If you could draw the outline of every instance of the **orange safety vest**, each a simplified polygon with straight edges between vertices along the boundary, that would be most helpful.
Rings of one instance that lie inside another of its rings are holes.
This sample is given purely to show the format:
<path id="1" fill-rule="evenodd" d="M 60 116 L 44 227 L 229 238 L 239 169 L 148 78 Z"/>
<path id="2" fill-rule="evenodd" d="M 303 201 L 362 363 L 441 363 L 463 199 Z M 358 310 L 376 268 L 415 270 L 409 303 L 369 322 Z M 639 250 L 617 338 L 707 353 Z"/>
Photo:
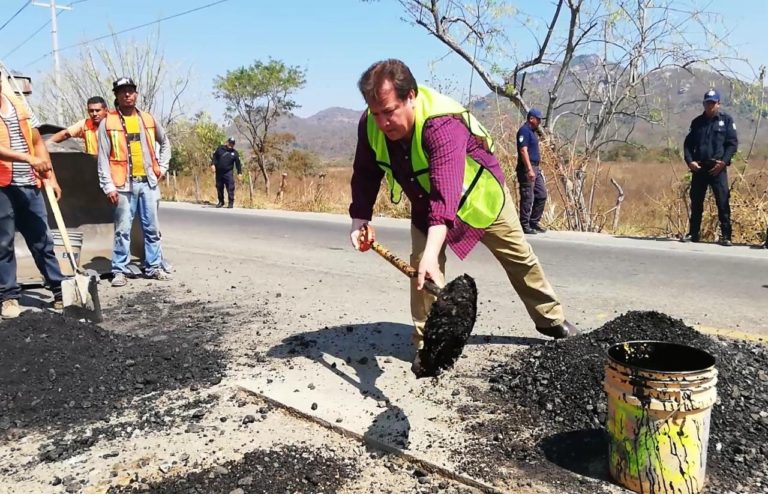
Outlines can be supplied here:
<path id="1" fill-rule="evenodd" d="M 21 131 L 24 138 L 28 146 L 29 154 L 34 155 L 35 150 L 33 140 L 33 130 L 26 107 L 15 95 L 8 93 L 3 93 L 11 104 L 15 109 Z M 11 161 L 6 161 L 0 160 L 0 187 L 4 187 L 10 184 L 13 177 L 13 166 Z M 0 144 L 11 149 L 11 138 L 8 126 L 4 119 L 0 118 L 1 123 L 0 128 Z M 41 185 L 40 177 L 33 168 L 32 171 L 36 179 L 36 185 L 39 189 Z"/>
<path id="2" fill-rule="evenodd" d="M 106 117 L 106 130 L 111 142 L 110 156 L 109 157 L 111 177 L 115 186 L 119 188 L 126 184 L 128 176 L 128 161 L 129 151 L 126 133 L 119 112 L 114 110 L 108 113 Z M 152 169 L 156 176 L 160 178 L 161 172 L 160 167 L 155 153 L 156 131 L 155 119 L 148 113 L 137 111 L 143 123 L 146 140 L 150 148 L 150 154 L 152 162 Z"/>
<path id="3" fill-rule="evenodd" d="M 85 149 L 88 154 L 94 155 L 98 155 L 98 138 L 97 136 L 98 126 L 96 126 L 90 118 L 85 119 L 84 131 Z"/>

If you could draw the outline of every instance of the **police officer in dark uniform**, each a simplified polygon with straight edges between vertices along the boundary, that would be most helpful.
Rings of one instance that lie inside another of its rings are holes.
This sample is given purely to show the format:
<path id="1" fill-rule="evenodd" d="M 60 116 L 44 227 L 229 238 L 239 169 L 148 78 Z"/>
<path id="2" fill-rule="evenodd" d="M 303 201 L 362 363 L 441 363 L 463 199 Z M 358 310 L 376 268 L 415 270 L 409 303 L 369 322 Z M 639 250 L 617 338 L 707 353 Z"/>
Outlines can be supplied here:
<path id="1" fill-rule="evenodd" d="M 692 121 L 689 132 L 684 141 L 684 158 L 692 174 L 690 193 L 691 211 L 688 234 L 683 237 L 682 241 L 698 242 L 700 238 L 700 229 L 704 202 L 707 188 L 711 187 L 716 202 L 721 231 L 720 245 L 730 246 L 732 232 L 731 225 L 727 168 L 731 164 L 731 160 L 737 151 L 738 142 L 735 124 L 732 118 L 724 112 L 720 111 L 720 94 L 716 89 L 710 89 L 704 96 L 704 112 Z"/>
<path id="2" fill-rule="evenodd" d="M 235 188 L 235 183 L 233 175 L 233 169 L 236 168 L 238 177 L 242 177 L 242 165 L 240 160 L 238 151 L 234 149 L 235 141 L 234 137 L 229 137 L 226 144 L 218 147 L 214 152 L 211 159 L 211 169 L 215 172 L 217 195 L 218 193 L 218 203 L 216 207 L 220 208 L 224 206 L 224 189 L 226 185 L 228 200 L 228 208 L 233 208 L 235 198 L 234 194 Z"/>
<path id="3" fill-rule="evenodd" d="M 529 234 L 545 233 L 546 229 L 540 225 L 547 197 L 547 191 L 543 176 L 539 165 L 540 161 L 540 154 L 539 141 L 536 132 L 541 122 L 542 114 L 538 109 L 532 108 L 527 114 L 527 121 L 518 130 L 516 139 L 518 155 L 516 172 L 518 180 L 520 196 L 520 220 L 524 233 Z"/>

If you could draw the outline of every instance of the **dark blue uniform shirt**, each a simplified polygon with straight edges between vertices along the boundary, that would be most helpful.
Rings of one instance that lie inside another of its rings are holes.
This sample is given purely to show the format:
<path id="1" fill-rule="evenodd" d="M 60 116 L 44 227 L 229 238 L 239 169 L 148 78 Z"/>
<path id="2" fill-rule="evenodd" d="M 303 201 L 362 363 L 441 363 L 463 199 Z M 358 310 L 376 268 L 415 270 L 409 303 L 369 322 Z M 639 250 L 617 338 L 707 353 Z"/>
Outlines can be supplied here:
<path id="1" fill-rule="evenodd" d="M 527 121 L 518 131 L 516 137 L 518 155 L 517 164 L 517 171 L 525 171 L 526 168 L 521 155 L 521 147 L 527 147 L 528 154 L 532 165 L 538 165 L 540 161 L 540 150 L 538 137 L 535 132 L 531 127 Z"/>
<path id="2" fill-rule="evenodd" d="M 703 113 L 691 121 L 690 130 L 684 141 L 684 156 L 686 163 L 696 162 L 703 166 L 708 164 L 715 160 L 723 160 L 728 166 L 737 150 L 738 142 L 734 120 L 726 113 L 720 112 L 712 118 L 707 118 Z"/>
<path id="3" fill-rule="evenodd" d="M 237 150 L 231 149 L 224 145 L 220 145 L 213 154 L 211 160 L 216 168 L 216 172 L 220 174 L 230 173 L 236 166 L 238 175 L 242 173 L 242 167 Z"/>

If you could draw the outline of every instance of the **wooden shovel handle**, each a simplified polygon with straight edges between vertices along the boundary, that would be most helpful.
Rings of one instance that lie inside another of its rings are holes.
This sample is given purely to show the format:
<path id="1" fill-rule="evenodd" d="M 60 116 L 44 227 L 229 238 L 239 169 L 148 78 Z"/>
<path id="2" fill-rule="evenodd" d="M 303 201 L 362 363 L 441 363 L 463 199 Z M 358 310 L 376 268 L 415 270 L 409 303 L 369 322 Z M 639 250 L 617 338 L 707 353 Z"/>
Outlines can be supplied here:
<path id="1" fill-rule="evenodd" d="M 69 237 L 56 196 L 52 186 L 48 180 L 44 178 L 43 182 L 47 197 L 59 231 L 60 232 L 65 249 L 73 269 L 73 273 L 79 273 L 80 271 L 75 261 L 73 248 L 72 248 Z"/>
<path id="2" fill-rule="evenodd" d="M 371 248 L 382 257 L 404 274 L 410 278 L 414 279 L 418 277 L 418 271 L 408 263 L 403 260 L 391 252 L 378 242 L 373 241 L 371 244 Z M 438 296 L 441 290 L 432 280 L 426 279 L 424 284 L 424 288 L 435 296 Z"/>

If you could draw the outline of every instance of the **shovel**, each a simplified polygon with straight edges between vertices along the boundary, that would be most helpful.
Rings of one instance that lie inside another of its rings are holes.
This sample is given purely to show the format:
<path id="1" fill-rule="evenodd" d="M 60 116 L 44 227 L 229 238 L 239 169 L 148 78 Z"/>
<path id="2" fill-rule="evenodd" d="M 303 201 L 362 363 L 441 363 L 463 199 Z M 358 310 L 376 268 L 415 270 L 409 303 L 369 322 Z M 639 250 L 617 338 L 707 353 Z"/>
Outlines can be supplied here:
<path id="1" fill-rule="evenodd" d="M 103 318 L 97 288 L 99 280 L 98 275 L 89 273 L 77 265 L 66 227 L 53 189 L 48 180 L 44 180 L 45 191 L 58 228 L 62 238 L 66 254 L 71 264 L 74 274 L 74 278 L 65 278 L 61 283 L 63 305 L 65 313 L 94 322 L 101 322 Z"/>
<path id="2" fill-rule="evenodd" d="M 431 280 L 425 280 L 424 288 L 437 297 L 430 310 L 424 330 L 424 347 L 418 351 L 420 365 L 411 368 L 418 378 L 435 377 L 445 370 L 451 368 L 461 354 L 475 324 L 477 309 L 477 289 L 473 278 L 465 274 L 448 283 L 445 287 L 441 288 Z M 364 225 L 359 240 L 361 252 L 372 249 L 409 278 L 417 278 L 418 274 L 416 269 L 375 241 L 375 234 L 372 225 Z"/>

